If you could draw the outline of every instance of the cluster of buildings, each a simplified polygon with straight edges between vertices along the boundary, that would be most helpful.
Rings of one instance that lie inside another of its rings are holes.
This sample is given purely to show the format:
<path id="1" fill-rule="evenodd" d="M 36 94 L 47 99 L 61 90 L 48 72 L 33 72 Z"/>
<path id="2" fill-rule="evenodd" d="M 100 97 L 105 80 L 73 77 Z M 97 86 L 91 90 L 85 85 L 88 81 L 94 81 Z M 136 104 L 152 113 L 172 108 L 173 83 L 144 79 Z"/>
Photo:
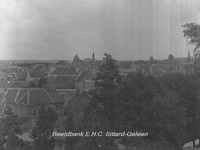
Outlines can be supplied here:
<path id="1" fill-rule="evenodd" d="M 6 107 L 10 107 L 18 116 L 18 121 L 21 125 L 21 128 L 25 131 L 30 131 L 35 126 L 40 114 L 40 109 L 42 105 L 46 108 L 50 107 L 58 114 L 58 120 L 55 127 L 59 130 L 64 130 L 65 127 L 66 117 L 68 113 L 72 114 L 77 125 L 83 116 L 83 110 L 90 101 L 91 97 L 88 93 L 89 90 L 93 89 L 94 85 L 94 79 L 98 71 L 99 66 L 103 64 L 104 60 L 95 60 L 95 56 L 93 52 L 92 57 L 82 60 L 76 55 L 71 64 L 67 61 L 60 61 L 56 63 L 50 63 L 46 64 L 42 63 L 35 63 L 28 67 L 20 67 L 16 65 L 5 63 L 0 63 L 0 117 L 4 115 Z M 189 53 L 187 58 L 177 58 L 173 60 L 152 60 L 152 58 L 148 61 L 117 61 L 117 65 L 119 66 L 120 74 L 124 79 L 130 75 L 134 75 L 138 72 L 141 72 L 145 75 L 161 76 L 165 73 L 180 72 L 184 74 L 194 74 L 196 64 L 198 66 L 199 61 L 195 64 L 194 59 L 190 58 Z"/>
<path id="2" fill-rule="evenodd" d="M 177 72 L 188 75 L 193 74 L 194 74 L 197 69 L 198 71 L 198 67 L 200 63 L 199 59 L 196 60 L 190 57 L 190 55 L 188 52 L 188 57 L 179 58 L 175 58 L 172 60 L 164 59 L 166 60 L 151 60 L 152 57 L 151 56 L 149 61 L 142 61 L 144 60 L 136 61 L 118 62 L 119 68 L 122 74 L 126 75 L 132 73 L 142 72 L 142 74 L 146 75 L 161 76 L 164 74 L 169 73 L 173 73 Z"/>
<path id="3" fill-rule="evenodd" d="M 98 67 L 105 62 L 95 60 L 94 52 L 91 59 L 82 60 L 76 55 L 71 64 L 67 61 L 60 61 L 57 63 L 50 63 L 46 64 L 42 63 L 35 63 L 28 67 L 20 67 L 16 65 L 5 63 L 0 64 L 0 117 L 3 116 L 7 107 L 12 108 L 12 109 L 18 117 L 17 121 L 20 123 L 21 127 L 24 132 L 30 132 L 35 126 L 40 114 L 40 109 L 42 105 L 47 109 L 50 107 L 55 111 L 58 117 L 55 127 L 55 129 L 59 130 L 64 128 L 68 113 L 72 114 L 76 124 L 80 121 L 83 116 L 82 113 L 84 109 L 89 102 L 91 97 L 87 92 L 94 87 L 94 79 L 96 75 Z"/>

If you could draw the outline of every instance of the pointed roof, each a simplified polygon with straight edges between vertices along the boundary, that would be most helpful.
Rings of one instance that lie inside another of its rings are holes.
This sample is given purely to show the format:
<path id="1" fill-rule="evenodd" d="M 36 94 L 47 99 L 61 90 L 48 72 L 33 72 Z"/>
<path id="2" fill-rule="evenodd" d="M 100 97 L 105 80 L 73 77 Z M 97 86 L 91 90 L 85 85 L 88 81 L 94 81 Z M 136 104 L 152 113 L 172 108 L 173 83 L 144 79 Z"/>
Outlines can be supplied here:
<path id="1" fill-rule="evenodd" d="M 73 62 L 80 61 L 80 59 L 78 55 L 76 54 L 73 60 Z"/>
<path id="2" fill-rule="evenodd" d="M 93 64 L 95 62 L 95 58 L 94 49 L 93 51 L 92 58 Z"/>

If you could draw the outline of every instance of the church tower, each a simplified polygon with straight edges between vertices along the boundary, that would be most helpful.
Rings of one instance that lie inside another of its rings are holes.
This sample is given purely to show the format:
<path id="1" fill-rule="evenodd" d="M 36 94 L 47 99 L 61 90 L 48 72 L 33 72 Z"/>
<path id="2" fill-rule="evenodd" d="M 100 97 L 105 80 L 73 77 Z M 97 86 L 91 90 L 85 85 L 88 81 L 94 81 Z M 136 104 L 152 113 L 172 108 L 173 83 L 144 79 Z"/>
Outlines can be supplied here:
<path id="1" fill-rule="evenodd" d="M 92 71 L 95 76 L 96 74 L 96 63 L 94 51 L 93 50 L 92 59 Z"/>
<path id="2" fill-rule="evenodd" d="M 80 60 L 80 59 L 77 54 L 76 54 L 73 60 L 74 64 L 75 62 L 79 62 Z"/>
<path id="3" fill-rule="evenodd" d="M 188 54 L 187 63 L 190 63 L 191 61 L 190 52 L 188 50 Z"/>
<path id="4" fill-rule="evenodd" d="M 95 63 L 95 55 L 93 50 L 92 59 L 92 63 Z"/>

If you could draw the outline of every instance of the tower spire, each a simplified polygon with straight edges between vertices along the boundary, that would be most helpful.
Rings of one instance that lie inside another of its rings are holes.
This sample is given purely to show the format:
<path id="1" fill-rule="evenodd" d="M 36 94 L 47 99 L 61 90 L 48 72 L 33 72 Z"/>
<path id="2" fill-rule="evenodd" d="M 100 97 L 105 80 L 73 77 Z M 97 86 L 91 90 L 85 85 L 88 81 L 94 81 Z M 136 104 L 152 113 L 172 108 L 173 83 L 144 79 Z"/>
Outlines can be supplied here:
<path id="1" fill-rule="evenodd" d="M 93 49 L 92 60 L 92 64 L 94 68 L 93 69 L 94 75 L 96 75 L 96 63 L 95 59 L 94 48 Z"/>
<path id="2" fill-rule="evenodd" d="M 191 62 L 190 51 L 188 51 L 188 54 L 187 63 L 190 63 Z"/>
<path id="3" fill-rule="evenodd" d="M 94 48 L 93 48 L 92 61 L 94 63 L 95 63 L 95 59 Z"/>
<path id="4" fill-rule="evenodd" d="M 188 61 L 190 58 L 190 52 L 188 50 Z"/>

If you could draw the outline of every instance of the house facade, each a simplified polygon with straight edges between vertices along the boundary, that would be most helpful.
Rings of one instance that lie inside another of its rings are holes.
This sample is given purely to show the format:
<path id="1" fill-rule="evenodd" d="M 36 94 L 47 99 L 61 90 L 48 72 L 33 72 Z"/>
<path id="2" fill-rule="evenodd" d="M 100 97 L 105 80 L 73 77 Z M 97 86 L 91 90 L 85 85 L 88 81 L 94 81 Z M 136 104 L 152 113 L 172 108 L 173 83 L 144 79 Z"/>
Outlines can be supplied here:
<path id="1" fill-rule="evenodd" d="M 46 90 L 39 88 L 30 88 L 26 89 L 20 88 L 11 88 L 6 91 L 2 101 L 6 106 L 12 108 L 15 113 L 18 117 L 19 120 L 23 120 L 25 121 L 20 123 L 23 129 L 32 129 L 36 124 L 38 120 L 40 113 L 41 106 L 44 106 L 47 110 L 49 106 L 50 107 L 55 111 L 58 116 L 58 119 L 56 123 L 56 127 L 62 126 L 62 125 L 64 121 L 64 107 L 65 99 L 64 95 L 60 95 L 59 93 L 55 91 L 47 92 Z"/>

